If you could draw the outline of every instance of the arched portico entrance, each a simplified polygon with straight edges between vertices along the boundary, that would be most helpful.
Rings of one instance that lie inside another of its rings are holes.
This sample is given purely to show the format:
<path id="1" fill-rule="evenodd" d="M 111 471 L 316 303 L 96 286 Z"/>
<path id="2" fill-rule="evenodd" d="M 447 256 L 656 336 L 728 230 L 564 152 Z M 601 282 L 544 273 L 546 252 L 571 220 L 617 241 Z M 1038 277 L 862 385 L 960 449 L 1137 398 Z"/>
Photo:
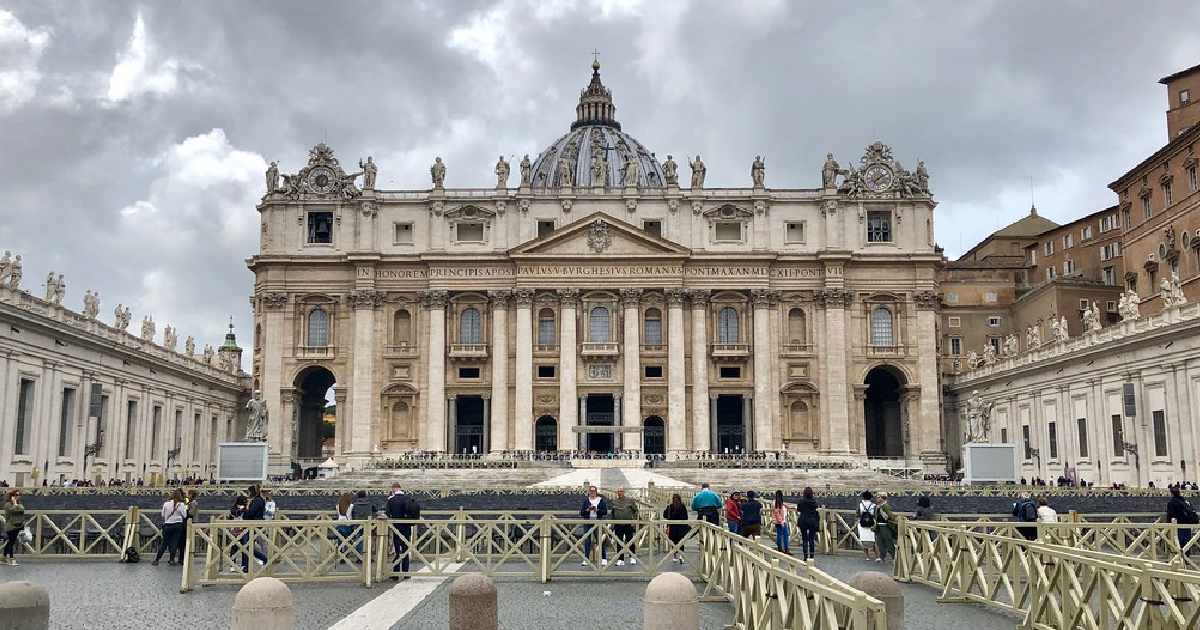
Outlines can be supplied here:
<path id="1" fill-rule="evenodd" d="M 645 418 L 643 425 L 643 453 L 647 455 L 665 455 L 665 428 L 663 419 L 656 415 Z"/>
<path id="2" fill-rule="evenodd" d="M 900 371 L 889 366 L 879 366 L 870 370 L 864 380 L 866 387 L 864 402 L 864 430 L 866 453 L 868 457 L 904 457 L 902 402 L 902 389 L 905 384 L 905 378 Z"/>
<path id="3" fill-rule="evenodd" d="M 337 422 L 336 418 L 345 414 L 346 410 L 339 409 L 334 413 L 335 421 L 327 426 L 324 420 L 329 391 L 335 385 L 335 375 L 323 366 L 310 366 L 300 371 L 295 378 L 297 412 L 296 441 L 296 458 L 302 460 L 317 460 L 322 458 L 322 446 L 324 439 L 335 435 Z"/>

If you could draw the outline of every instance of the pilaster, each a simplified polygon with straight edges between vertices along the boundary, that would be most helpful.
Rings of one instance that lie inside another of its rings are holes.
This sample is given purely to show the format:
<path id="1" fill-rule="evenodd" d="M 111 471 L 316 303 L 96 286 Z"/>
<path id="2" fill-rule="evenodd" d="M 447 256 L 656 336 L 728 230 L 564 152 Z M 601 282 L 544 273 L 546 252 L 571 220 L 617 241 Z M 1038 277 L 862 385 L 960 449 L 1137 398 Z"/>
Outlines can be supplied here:
<path id="1" fill-rule="evenodd" d="M 689 290 L 688 295 L 691 301 L 691 324 L 692 341 L 691 350 L 692 372 L 692 432 L 693 438 L 692 449 L 699 451 L 712 451 L 712 435 L 716 428 L 710 427 L 711 419 L 708 379 L 709 362 L 708 358 L 707 325 L 706 320 L 709 296 L 709 290 Z"/>
<path id="2" fill-rule="evenodd" d="M 666 291 L 668 307 L 668 404 L 667 450 L 671 452 L 680 452 L 686 450 L 686 375 L 683 313 L 684 289 L 673 288 Z"/>
<path id="3" fill-rule="evenodd" d="M 448 300 L 448 291 L 433 290 L 424 292 L 423 301 L 428 319 L 429 338 L 426 355 L 427 367 L 427 388 L 425 404 L 425 429 L 422 435 L 421 449 L 431 451 L 444 451 L 446 442 L 445 419 L 446 408 L 445 391 L 445 337 L 446 333 L 445 312 Z"/>
<path id="4" fill-rule="evenodd" d="M 577 398 L 577 367 L 576 312 L 579 295 L 579 289 L 565 288 L 558 291 L 560 302 L 559 318 L 560 322 L 559 345 L 559 391 L 558 400 L 559 406 L 558 441 L 560 450 L 569 450 L 574 436 L 573 429 L 578 423 L 575 402 Z"/>
<path id="5" fill-rule="evenodd" d="M 516 450 L 530 451 L 534 449 L 532 354 L 533 350 L 531 308 L 534 293 L 532 289 L 518 289 L 512 294 L 516 310 L 515 330 L 515 386 L 514 397 L 515 403 L 514 434 Z M 560 421 L 559 428 L 560 437 L 563 431 Z"/>
<path id="6" fill-rule="evenodd" d="M 623 366 L 624 398 L 623 415 L 617 419 L 617 423 L 627 426 L 637 426 L 641 425 L 640 360 L 640 299 L 643 292 L 640 288 L 621 289 L 620 294 L 624 310 L 623 343 Z"/>
<path id="7" fill-rule="evenodd" d="M 769 321 L 769 311 L 770 291 L 758 289 L 751 291 L 753 309 L 753 329 L 754 437 L 753 450 L 758 451 L 770 451 L 773 422 L 771 415 L 770 396 L 772 396 L 770 385 L 771 355 Z"/>
<path id="8" fill-rule="evenodd" d="M 358 454 L 370 453 L 375 442 L 373 419 L 375 415 L 375 364 L 374 357 L 377 349 L 376 336 L 376 317 L 383 300 L 383 294 L 373 289 L 359 289 L 350 294 L 354 331 L 353 338 L 351 422 L 349 451 Z"/>
<path id="9" fill-rule="evenodd" d="M 508 450 L 508 336 L 509 332 L 507 321 L 508 305 L 511 298 L 511 292 L 507 290 L 490 292 L 492 315 L 492 378 L 491 400 L 488 404 L 490 413 L 485 414 L 485 425 L 490 431 L 488 445 L 491 452 Z"/>

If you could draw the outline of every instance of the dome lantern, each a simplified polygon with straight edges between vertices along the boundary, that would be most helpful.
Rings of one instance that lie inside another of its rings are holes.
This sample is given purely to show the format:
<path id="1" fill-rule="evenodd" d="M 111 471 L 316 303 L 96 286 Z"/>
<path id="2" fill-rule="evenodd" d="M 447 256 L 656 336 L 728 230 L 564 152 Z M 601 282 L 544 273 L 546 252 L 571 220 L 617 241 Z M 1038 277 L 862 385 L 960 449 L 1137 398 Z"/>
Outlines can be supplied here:
<path id="1" fill-rule="evenodd" d="M 612 100 L 611 91 L 603 85 L 599 74 L 600 64 L 597 59 L 592 63 L 593 73 L 589 85 L 581 91 L 580 100 L 577 106 L 577 119 L 570 128 L 575 129 L 582 126 L 592 125 L 608 126 L 620 130 L 620 123 L 615 120 L 615 106 Z"/>

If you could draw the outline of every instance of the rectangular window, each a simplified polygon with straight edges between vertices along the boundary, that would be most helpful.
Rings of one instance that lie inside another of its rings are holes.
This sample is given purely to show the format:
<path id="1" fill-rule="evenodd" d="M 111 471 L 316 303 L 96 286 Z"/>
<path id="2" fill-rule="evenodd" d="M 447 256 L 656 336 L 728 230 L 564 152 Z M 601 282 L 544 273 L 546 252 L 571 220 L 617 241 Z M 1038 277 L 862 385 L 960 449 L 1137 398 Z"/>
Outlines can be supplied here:
<path id="1" fill-rule="evenodd" d="M 1007 427 L 1003 427 L 1000 432 L 1001 444 L 1009 444 L 1008 437 L 1008 431 Z"/>
<path id="2" fill-rule="evenodd" d="M 1056 422 L 1048 422 L 1048 436 L 1049 458 L 1051 460 L 1057 460 L 1058 456 L 1057 429 Z"/>
<path id="3" fill-rule="evenodd" d="M 803 243 L 805 239 L 803 222 L 787 222 L 785 225 L 785 242 L 790 243 Z"/>
<path id="4" fill-rule="evenodd" d="M 948 327 L 951 328 L 961 328 L 961 317 L 957 316 L 950 316 L 947 321 Z"/>
<path id="5" fill-rule="evenodd" d="M 1057 271 L 1056 267 L 1051 266 L 1045 268 L 1045 273 L 1047 281 L 1057 278 Z"/>
<path id="6" fill-rule="evenodd" d="M 661 318 L 646 318 L 644 321 L 644 338 L 643 343 L 649 345 L 660 345 L 663 343 L 662 328 L 662 322 Z"/>
<path id="7" fill-rule="evenodd" d="M 1073 247 L 1073 234 L 1068 233 L 1063 235 L 1062 240 L 1063 238 L 1063 245 L 1065 249 Z"/>
<path id="8" fill-rule="evenodd" d="M 1170 206 L 1173 202 L 1172 186 L 1170 182 L 1162 184 L 1162 189 L 1164 201 L 1164 208 Z"/>
<path id="9" fill-rule="evenodd" d="M 414 243 L 413 228 L 413 223 L 394 223 L 394 244 L 399 245 L 410 245 Z"/>
<path id="10" fill-rule="evenodd" d="M 1084 225 L 1081 230 L 1081 240 L 1088 240 L 1092 238 L 1092 227 L 1089 225 Z"/>
<path id="11" fill-rule="evenodd" d="M 1113 444 L 1113 451 L 1116 457 L 1120 457 L 1124 456 L 1123 420 L 1120 414 L 1113 414 L 1111 417 L 1111 425 Z"/>
<path id="12" fill-rule="evenodd" d="M 1196 166 L 1193 166 L 1187 169 L 1187 174 L 1189 185 L 1189 192 L 1196 192 L 1200 183 L 1198 183 L 1197 172 Z"/>
<path id="13" fill-rule="evenodd" d="M 644 377 L 648 379 L 657 379 L 663 377 L 663 369 L 661 365 L 646 365 L 644 368 Z"/>
<path id="14" fill-rule="evenodd" d="M 199 450 L 201 431 L 202 418 L 200 413 L 195 413 L 193 420 L 192 450 L 191 461 L 194 463 L 199 461 Z"/>
<path id="15" fill-rule="evenodd" d="M 537 238 L 541 238 L 550 234 L 554 231 L 555 225 L 553 220 L 539 220 L 537 223 Z"/>
<path id="16" fill-rule="evenodd" d="M 659 220 L 644 220 L 642 226 L 643 230 L 648 233 L 661 238 L 662 234 L 662 222 Z"/>
<path id="17" fill-rule="evenodd" d="M 333 236 L 333 213 L 325 211 L 308 212 L 308 244 L 332 244 Z"/>
<path id="18" fill-rule="evenodd" d="M 1102 279 L 1105 285 L 1117 285 L 1116 280 L 1115 271 L 1114 267 L 1110 266 L 1106 267 L 1102 270 Z"/>
<path id="19" fill-rule="evenodd" d="M 719 378 L 726 379 L 737 379 L 741 378 L 741 367 L 719 367 Z"/>
<path id="20" fill-rule="evenodd" d="M 1127 228 L 1132 226 L 1131 215 L 1131 211 L 1128 207 L 1122 210 L 1122 226 Z"/>
<path id="21" fill-rule="evenodd" d="M 891 211 L 868 211 L 867 228 L 867 241 L 873 243 L 886 243 L 892 241 L 891 218 Z"/>
<path id="22" fill-rule="evenodd" d="M 1181 89 L 1179 92 L 1179 100 L 1180 106 L 1187 105 L 1190 101 L 1190 89 Z"/>
<path id="23" fill-rule="evenodd" d="M 556 370 L 554 365 L 538 365 L 537 372 L 538 378 L 551 379 L 555 377 Z"/>
<path id="24" fill-rule="evenodd" d="M 1074 260 L 1070 259 L 1065 259 L 1063 265 L 1064 275 L 1068 275 L 1073 273 L 1075 270 Z"/>
<path id="25" fill-rule="evenodd" d="M 987 325 L 990 327 L 1000 327 L 1002 324 L 1002 317 L 998 316 L 990 316 L 987 320 Z"/>
<path id="26" fill-rule="evenodd" d="M 62 394 L 62 400 L 60 412 L 60 424 L 59 429 L 58 452 L 58 456 L 66 456 L 70 454 L 72 443 L 74 413 L 74 409 L 76 401 L 76 389 L 72 388 L 64 388 Z"/>
<path id="27" fill-rule="evenodd" d="M 21 379 L 19 389 L 14 444 L 14 454 L 21 455 L 27 454 L 28 442 L 26 434 L 31 426 L 33 407 L 35 400 L 34 396 L 35 390 L 35 381 L 30 379 Z"/>
<path id="28" fill-rule="evenodd" d="M 961 337 L 950 337 L 950 354 L 954 356 L 960 356 L 962 353 L 962 341 Z"/>
<path id="29" fill-rule="evenodd" d="M 1152 217 L 1151 199 L 1149 194 L 1147 194 L 1142 197 L 1142 204 L 1143 208 L 1144 218 L 1148 219 Z"/>
<path id="30" fill-rule="evenodd" d="M 1106 311 L 1111 312 L 1117 312 L 1117 303 L 1114 301 L 1106 301 Z"/>
<path id="31" fill-rule="evenodd" d="M 1157 410 L 1152 412 L 1152 418 L 1154 437 L 1154 448 L 1156 457 L 1168 457 L 1167 434 L 1167 429 L 1165 419 L 1165 412 L 1162 410 Z"/>
<path id="32" fill-rule="evenodd" d="M 156 460 L 159 453 L 161 426 L 162 407 L 157 405 L 152 408 L 151 446 L 149 459 Z"/>
<path id="33" fill-rule="evenodd" d="M 556 321 L 551 313 L 546 316 L 540 316 L 538 322 L 538 345 L 551 345 L 555 344 L 556 326 L 555 328 Z"/>
<path id="34" fill-rule="evenodd" d="M 1078 418 L 1077 421 L 1078 447 L 1078 454 L 1080 458 L 1089 458 L 1087 423 L 1086 418 Z"/>
<path id="35" fill-rule="evenodd" d="M 714 239 L 718 242 L 737 242 L 742 240 L 742 223 L 733 221 L 719 221 L 714 224 Z"/>
<path id="36" fill-rule="evenodd" d="M 987 342 L 993 349 L 997 354 L 1000 354 L 1002 346 L 1003 340 L 999 337 L 988 337 Z"/>
<path id="37" fill-rule="evenodd" d="M 124 458 L 128 460 L 133 458 L 133 448 L 136 429 L 136 421 L 138 402 L 130 399 L 127 403 L 127 411 L 125 441 Z"/>
<path id="38" fill-rule="evenodd" d="M 1106 215 L 1100 219 L 1100 230 L 1102 233 L 1110 230 L 1114 228 L 1114 215 Z"/>
<path id="39" fill-rule="evenodd" d="M 1024 453 L 1024 460 L 1031 460 L 1033 456 L 1030 438 L 1030 430 L 1029 425 L 1022 425 L 1022 433 Z"/>
<path id="40" fill-rule="evenodd" d="M 460 379 L 476 379 L 480 378 L 480 368 L 474 367 L 467 368 L 466 366 L 458 369 L 458 375 Z"/>
<path id="41" fill-rule="evenodd" d="M 1054 241 L 1046 241 L 1044 244 L 1044 254 L 1047 256 L 1053 255 L 1055 250 L 1054 249 Z"/>
<path id="42" fill-rule="evenodd" d="M 456 242 L 479 243 L 484 241 L 484 224 L 477 222 L 465 222 L 456 224 L 455 228 Z"/>
<path id="43" fill-rule="evenodd" d="M 172 445 L 172 450 L 180 449 L 182 444 L 182 429 L 183 413 L 182 409 L 176 409 L 172 436 L 173 440 Z"/>

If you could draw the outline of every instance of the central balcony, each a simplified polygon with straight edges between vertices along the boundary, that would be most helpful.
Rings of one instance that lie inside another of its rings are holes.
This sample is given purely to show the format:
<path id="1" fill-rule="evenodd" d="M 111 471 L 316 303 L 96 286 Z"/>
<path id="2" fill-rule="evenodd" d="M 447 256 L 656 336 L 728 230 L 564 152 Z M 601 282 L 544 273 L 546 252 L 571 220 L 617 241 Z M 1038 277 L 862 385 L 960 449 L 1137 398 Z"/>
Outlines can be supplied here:
<path id="1" fill-rule="evenodd" d="M 614 342 L 583 342 L 581 345 L 581 355 L 589 357 L 616 357 L 619 353 L 619 344 Z"/>
<path id="2" fill-rule="evenodd" d="M 330 359 L 335 356 L 335 346 L 297 346 L 297 350 L 296 354 L 297 358 L 317 358 Z"/>
<path id="3" fill-rule="evenodd" d="M 715 360 L 737 360 L 747 358 L 750 354 L 750 345 L 743 343 L 713 343 L 710 347 L 710 356 Z"/>
<path id="4" fill-rule="evenodd" d="M 485 344 L 451 344 L 449 356 L 453 359 L 468 360 L 482 360 L 487 358 L 488 354 L 488 346 Z"/>

